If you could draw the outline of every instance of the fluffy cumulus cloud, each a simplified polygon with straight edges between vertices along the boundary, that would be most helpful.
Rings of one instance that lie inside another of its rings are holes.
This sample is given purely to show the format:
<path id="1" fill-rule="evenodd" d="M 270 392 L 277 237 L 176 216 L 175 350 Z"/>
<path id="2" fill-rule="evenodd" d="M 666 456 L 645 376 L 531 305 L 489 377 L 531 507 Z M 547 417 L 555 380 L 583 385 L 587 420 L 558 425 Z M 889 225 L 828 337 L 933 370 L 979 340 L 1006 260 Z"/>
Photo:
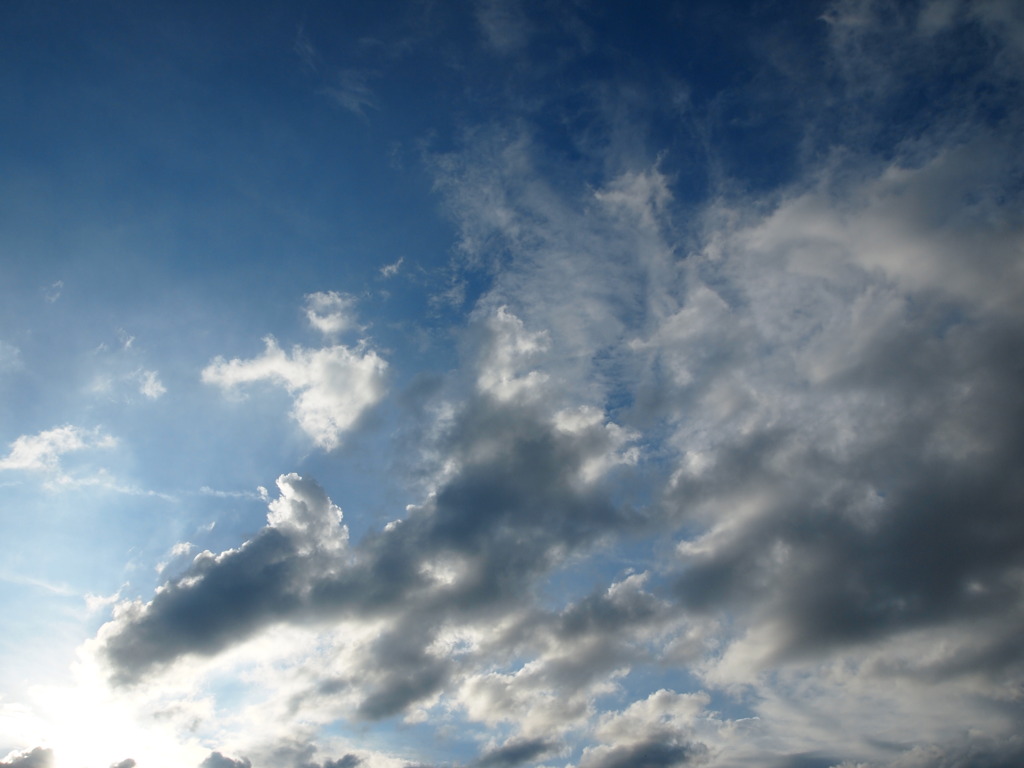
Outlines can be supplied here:
<path id="1" fill-rule="evenodd" d="M 598 120 L 557 152 L 530 118 L 475 129 L 427 161 L 459 234 L 451 270 L 476 282 L 477 295 L 456 330 L 459 359 L 451 369 L 415 379 L 401 394 L 409 426 L 395 435 L 405 464 L 387 477 L 410 501 L 370 520 L 331 478 L 333 463 L 280 476 L 263 525 L 233 543 L 202 551 L 151 593 L 122 601 L 80 654 L 110 688 L 187 742 L 199 768 L 343 768 L 569 766 L 574 768 L 1007 766 L 1021 764 L 1024 687 L 1024 475 L 1024 237 L 1020 101 L 993 94 L 1020 94 L 1021 14 L 1008 2 L 832 2 L 815 26 L 827 97 L 794 75 L 791 49 L 769 51 L 771 77 L 785 77 L 794 112 L 815 115 L 793 140 L 802 154 L 770 184 L 730 181 L 715 158 L 699 203 L 669 153 L 636 149 L 646 124 L 601 86 L 587 91 Z M 385 395 L 386 362 L 367 343 L 337 345 L 337 336 L 356 327 L 351 296 L 327 291 L 306 295 L 305 316 L 326 346 L 283 350 L 271 336 L 254 359 L 214 359 L 201 379 L 227 390 L 264 381 L 282 387 L 293 397 L 292 417 L 317 446 L 331 451 Z M 511 61 L 540 34 L 527 5 L 480 2 L 473 18 L 485 55 Z M 66 452 L 105 445 L 106 435 L 65 427 L 16 440 L 0 469 L 53 469 Z M 720 100 L 698 118 L 680 96 L 671 119 L 691 120 L 693 132 L 740 130 Z M 360 114 L 375 103 L 350 84 L 343 105 Z M 6 758 L 5 766 L 46 765 L 39 751 Z"/>
<path id="2" fill-rule="evenodd" d="M 203 381 L 230 390 L 247 383 L 267 381 L 283 386 L 294 398 L 292 416 L 306 434 L 320 447 L 330 451 L 339 446 L 344 433 L 354 427 L 361 415 L 384 396 L 386 363 L 374 350 L 360 346 L 352 348 L 340 344 L 312 350 L 297 346 L 289 353 L 281 349 L 273 337 L 266 337 L 264 354 L 250 360 L 217 358 L 201 372 Z M 323 328 L 333 331 L 337 322 L 332 315 L 316 315 Z"/>

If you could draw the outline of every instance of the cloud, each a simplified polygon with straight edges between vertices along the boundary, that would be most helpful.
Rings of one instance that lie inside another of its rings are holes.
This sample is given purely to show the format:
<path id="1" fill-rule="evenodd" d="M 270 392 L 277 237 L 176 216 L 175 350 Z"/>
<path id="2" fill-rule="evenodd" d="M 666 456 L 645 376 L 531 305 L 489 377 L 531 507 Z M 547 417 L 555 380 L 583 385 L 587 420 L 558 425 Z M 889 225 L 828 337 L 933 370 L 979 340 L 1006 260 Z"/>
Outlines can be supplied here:
<path id="1" fill-rule="evenodd" d="M 1014 179 L 1020 167 L 1005 158 L 1014 156 L 1000 137 L 982 132 L 981 136 L 940 151 L 933 156 L 909 166 L 897 163 L 881 169 L 877 176 L 848 186 L 825 175 L 817 188 L 783 203 L 764 221 L 742 233 L 749 251 L 777 256 L 776 266 L 787 272 L 843 282 L 840 270 L 854 268 L 878 272 L 908 294 L 934 293 L 951 301 L 965 302 L 972 310 L 1018 313 L 1021 305 L 1021 266 L 1018 256 L 1024 218 L 1005 202 L 1017 196 Z M 977 260 L 964 260 L 963 252 L 973 250 Z"/>
<path id="2" fill-rule="evenodd" d="M 554 744 L 542 739 L 516 739 L 508 742 L 483 754 L 474 764 L 480 768 L 510 768 L 530 761 L 534 761 L 552 751 Z"/>
<path id="3" fill-rule="evenodd" d="M 164 572 L 172 562 L 191 553 L 195 545 L 187 541 L 174 544 L 164 557 L 164 559 L 158 562 L 155 567 L 156 572 L 160 574 Z"/>
<path id="4" fill-rule="evenodd" d="M 107 628 L 106 653 L 114 661 L 116 678 L 131 681 L 151 667 L 166 663 L 183 653 L 213 653 L 271 622 L 286 617 L 301 605 L 302 575 L 316 567 L 311 556 L 322 552 L 324 547 L 333 553 L 344 540 L 344 533 L 328 530 L 339 523 L 340 514 L 319 491 L 292 474 L 278 479 L 282 495 L 273 502 L 266 529 L 256 538 L 237 549 L 215 555 L 207 550 L 198 554 L 184 575 L 166 584 L 150 604 L 128 603 L 117 606 L 114 623 Z M 314 534 L 324 531 L 330 533 L 326 542 L 317 541 Z"/>
<path id="5" fill-rule="evenodd" d="M 292 473 L 278 478 L 277 484 L 281 495 L 269 503 L 268 525 L 280 531 L 293 540 L 301 543 L 297 550 L 300 556 L 321 551 L 336 553 L 344 549 L 348 540 L 348 530 L 342 523 L 342 510 L 333 504 L 321 488 L 314 482 Z"/>
<path id="6" fill-rule="evenodd" d="M 624 437 L 598 417 L 555 420 L 533 404 L 492 398 L 486 389 L 470 401 L 439 439 L 450 466 L 428 502 L 401 522 L 349 548 L 338 510 L 315 483 L 292 474 L 279 478 L 280 497 L 271 502 L 267 527 L 240 548 L 218 554 L 202 553 L 181 577 L 165 585 L 151 602 L 124 604 L 103 633 L 103 647 L 116 679 L 128 682 L 185 655 L 218 653 L 281 621 L 301 624 L 314 618 L 386 619 L 390 626 L 362 651 L 364 660 L 345 683 L 360 693 L 356 710 L 369 720 L 389 716 L 445 687 L 455 670 L 451 660 L 428 650 L 444 622 L 466 623 L 521 601 L 523 587 L 565 558 L 565 553 L 588 545 L 623 521 L 619 512 L 600 495 L 601 480 L 616 468 Z"/>
<path id="7" fill-rule="evenodd" d="M 521 396 L 527 396 L 546 380 L 547 376 L 535 370 L 520 374 L 519 368 L 522 362 L 528 361 L 530 356 L 547 348 L 546 333 L 542 331 L 531 334 L 525 331 L 522 321 L 508 311 L 507 307 L 501 306 L 496 313 L 487 319 L 489 344 L 483 352 L 484 358 L 477 384 L 479 388 L 501 400 L 508 400 Z"/>
<path id="8" fill-rule="evenodd" d="M 355 755 L 347 754 L 336 760 L 328 760 L 323 763 L 322 768 L 354 768 L 362 762 L 362 759 Z"/>
<path id="9" fill-rule="evenodd" d="M 306 295 L 306 316 L 311 326 L 327 336 L 332 336 L 349 329 L 354 323 L 354 317 L 352 313 L 355 303 L 355 298 L 333 291 L 313 293 Z"/>
<path id="10" fill-rule="evenodd" d="M 383 278 L 389 278 L 395 276 L 401 268 L 404 262 L 404 257 L 400 257 L 398 260 L 390 264 L 381 267 L 380 273 Z"/>
<path id="11" fill-rule="evenodd" d="M 64 454 L 95 448 L 111 448 L 117 444 L 116 438 L 103 433 L 99 429 L 87 430 L 71 425 L 66 425 L 41 432 L 36 435 L 24 435 L 19 437 L 11 444 L 8 455 L 0 460 L 0 469 L 42 471 L 56 472 L 60 470 L 60 459 Z"/>
<path id="12" fill-rule="evenodd" d="M 39 747 L 36 747 L 29 752 L 8 755 L 4 761 L 0 761 L 0 767 L 5 768 L 50 768 L 53 764 L 53 754 L 51 750 Z"/>
<path id="13" fill-rule="evenodd" d="M 689 299 L 652 344 L 662 369 L 674 372 L 675 403 L 695 408 L 701 416 L 680 422 L 674 441 L 684 453 L 670 496 L 691 519 L 708 521 L 706 533 L 682 542 L 678 596 L 692 609 L 716 612 L 733 605 L 750 621 L 749 634 L 724 656 L 722 668 L 736 662 L 736 680 L 793 654 L 820 654 L 924 626 L 954 628 L 962 616 L 1002 614 L 1007 622 L 1018 622 L 1002 591 L 1020 565 L 1021 538 L 1010 511 L 1019 492 L 1008 468 L 1020 460 L 1021 442 L 999 423 L 1020 413 L 1020 372 L 1003 361 L 1021 348 L 1018 285 L 987 284 L 989 270 L 963 254 L 985 253 L 999 275 L 1017 269 L 995 209 L 976 221 L 970 211 L 943 202 L 974 187 L 976 169 L 996 189 L 1002 176 L 987 148 L 967 142 L 909 169 L 883 166 L 871 180 L 837 184 L 782 200 L 759 222 L 715 230 L 702 264 L 694 260 Z M 708 355 L 714 348 L 729 348 L 729 357 Z M 979 208 L 1001 207 L 980 197 Z"/>
<path id="14" fill-rule="evenodd" d="M 251 768 L 252 765 L 249 759 L 242 759 L 238 760 L 227 757 L 216 751 L 214 751 L 200 764 L 199 768 Z"/>
<path id="15" fill-rule="evenodd" d="M 967 743 L 956 743 L 942 746 L 932 745 L 915 747 L 898 756 L 892 763 L 893 768 L 1009 768 L 1019 764 L 1024 757 L 1024 741 L 1018 736 L 1002 742 L 979 736 Z"/>
<path id="16" fill-rule="evenodd" d="M 158 399 L 167 392 L 166 387 L 162 384 L 156 371 L 144 370 L 138 372 L 139 384 L 139 393 L 152 400 Z"/>
<path id="17" fill-rule="evenodd" d="M 87 593 L 84 597 L 86 607 L 89 613 L 95 613 L 105 610 L 122 599 L 122 593 L 128 584 L 123 584 L 117 591 L 109 595 L 98 595 L 91 593 Z"/>
<path id="18" fill-rule="evenodd" d="M 886 206 L 915 210 L 965 182 L 961 173 L 930 175 L 956 153 L 944 152 L 908 171 L 899 163 L 881 164 L 866 178 L 823 177 L 816 193 L 800 188 L 755 212 L 724 201 L 705 211 L 703 243 L 680 261 L 665 238 L 672 209 L 666 179 L 655 167 L 616 177 L 590 195 L 556 204 L 540 235 L 509 224 L 513 260 L 475 311 L 466 339 L 463 379 L 437 391 L 422 453 L 431 477 L 425 497 L 396 523 L 349 544 L 337 506 L 308 478 L 283 475 L 264 530 L 236 549 L 202 555 L 149 601 L 122 605 L 101 634 L 101 649 L 117 682 L 150 680 L 171 664 L 223 658 L 284 626 L 312 633 L 314 647 L 335 649 L 330 663 L 289 645 L 305 675 L 290 681 L 284 717 L 430 718 L 441 709 L 509 736 L 480 752 L 475 765 L 503 765 L 559 752 L 573 738 L 581 747 L 579 768 L 731 764 L 761 753 L 781 765 L 849 753 L 882 759 L 862 742 L 879 727 L 906 753 L 926 708 L 936 727 L 921 736 L 940 742 L 951 723 L 978 716 L 969 702 L 979 695 L 997 707 L 1023 673 L 1012 640 L 1024 625 L 1016 600 L 1024 547 L 1016 521 L 1022 382 L 1016 366 L 1023 344 L 1011 287 L 975 282 L 930 223 L 903 214 L 900 227 L 884 227 Z M 658 568 L 627 576 L 552 609 L 541 609 L 533 595 L 545 580 L 592 555 L 636 546 L 650 553 Z M 707 693 L 632 690 L 632 668 L 685 665 L 703 686 L 749 696 L 757 727 L 710 715 Z M 270 343 L 263 358 L 211 365 L 222 384 L 271 378 L 309 353 L 298 349 L 291 359 Z M 611 493 L 610 477 L 645 471 L 643 494 Z M 850 736 L 822 738 L 826 713 L 839 710 Z M 928 267 L 872 261 L 875 251 L 929 260 Z M 602 715 L 601 698 L 628 689 L 632 704 Z M 562 226 L 596 250 L 562 249 Z M 559 284 L 565 307 L 551 295 L 550 275 L 580 276 Z M 614 266 L 627 250 L 643 255 L 642 263 Z M 888 724 L 876 723 L 879 699 L 885 702 Z M 987 257 L 1000 264 L 1009 254 L 989 248 Z M 979 218 L 976 243 L 991 242 Z M 867 245 L 859 221 L 876 227 Z M 1009 716 L 991 727 L 1010 734 Z M 938 632 L 942 648 L 924 652 Z M 538 255 L 535 242 L 556 244 Z"/>
<path id="19" fill-rule="evenodd" d="M 313 350 L 295 346 L 290 354 L 283 351 L 272 337 L 266 337 L 264 354 L 251 360 L 215 358 L 202 372 L 202 381 L 230 390 L 242 384 L 266 380 L 283 386 L 294 398 L 292 417 L 317 445 L 327 451 L 340 446 L 342 434 L 353 428 L 364 412 L 379 401 L 384 395 L 384 374 L 388 364 L 372 350 L 337 345 Z"/>
<path id="20" fill-rule="evenodd" d="M 791 668 L 812 677 L 824 659 L 856 666 L 843 694 L 832 688 L 817 706 L 838 709 L 835 697 L 850 696 L 846 727 L 872 733 L 871 696 L 886 696 L 897 739 L 914 739 L 913 713 L 927 709 L 944 722 L 988 720 L 971 703 L 970 689 L 994 701 L 1010 695 L 1021 679 L 1021 658 L 1005 644 L 1021 628 L 1016 593 L 1024 544 L 1013 510 L 1022 496 L 1014 471 L 1023 445 L 1010 426 L 1021 418 L 1021 324 L 1019 152 L 1009 146 L 1006 125 L 992 127 L 966 109 L 962 121 L 897 145 L 884 159 L 856 148 L 832 157 L 766 202 L 730 193 L 705 208 L 697 243 L 678 238 L 669 178 L 658 165 L 613 176 L 586 198 L 557 193 L 536 169 L 544 150 L 533 136 L 481 131 L 463 154 L 439 161 L 440 185 L 460 223 L 466 254 L 501 254 L 491 289 L 480 305 L 505 307 L 522 325 L 505 327 L 533 345 L 503 374 L 496 363 L 492 382 L 508 382 L 546 398 L 617 404 L 616 422 L 640 433 L 664 525 L 678 535 L 673 594 L 659 598 L 684 609 L 693 622 L 678 622 L 679 644 L 707 684 L 779 699 L 778 709 L 761 708 L 764 731 L 806 737 L 824 726 L 798 711 L 801 698 L 772 676 Z M 479 713 L 500 711 L 523 684 L 504 672 L 476 678 L 465 694 Z M 601 760 L 615 761 L 712 759 L 682 738 L 675 746 L 608 745 Z M 845 30 L 867 46 L 878 31 L 873 9 L 856 28 L 854 16 L 844 16 Z M 905 62 L 888 73 L 886 97 L 904 92 Z M 942 638 L 943 652 L 920 657 L 927 636 Z M 796 761 L 799 750 L 761 741 L 771 751 Z M 897 668 L 907 688 L 882 693 Z M 841 48 L 850 68 L 860 67 L 852 42 Z M 928 691 L 951 697 L 949 708 L 928 702 Z M 1012 716 L 991 727 L 1012 733 Z M 613 624 L 606 636 L 621 637 L 622 627 Z M 512 333 L 500 350 L 516 350 Z"/>
<path id="21" fill-rule="evenodd" d="M 703 694 L 679 694 L 662 688 L 643 700 L 635 702 L 624 711 L 603 716 L 595 732 L 602 744 L 584 749 L 579 768 L 627 768 L 631 766 L 643 766 L 647 768 L 673 768 L 677 766 L 706 764 L 710 752 L 704 744 L 692 741 L 692 722 L 708 705 L 708 697 Z"/>

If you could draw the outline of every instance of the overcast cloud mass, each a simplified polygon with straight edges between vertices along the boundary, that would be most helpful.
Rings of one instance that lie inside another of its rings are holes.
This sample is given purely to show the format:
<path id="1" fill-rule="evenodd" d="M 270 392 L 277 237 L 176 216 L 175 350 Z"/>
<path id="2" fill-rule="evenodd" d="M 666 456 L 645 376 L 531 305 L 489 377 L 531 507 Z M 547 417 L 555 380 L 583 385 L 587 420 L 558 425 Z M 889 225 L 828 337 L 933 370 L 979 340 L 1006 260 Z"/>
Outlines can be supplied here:
<path id="1" fill-rule="evenodd" d="M 456 2 L 14 3 L 0 9 L 0 142 L 0 395 L 0 606 L 0 768 L 1010 768 L 1024 763 L 1024 23 L 1017 0 L 878 0 L 607 3 L 594 0 L 460 0 Z"/>

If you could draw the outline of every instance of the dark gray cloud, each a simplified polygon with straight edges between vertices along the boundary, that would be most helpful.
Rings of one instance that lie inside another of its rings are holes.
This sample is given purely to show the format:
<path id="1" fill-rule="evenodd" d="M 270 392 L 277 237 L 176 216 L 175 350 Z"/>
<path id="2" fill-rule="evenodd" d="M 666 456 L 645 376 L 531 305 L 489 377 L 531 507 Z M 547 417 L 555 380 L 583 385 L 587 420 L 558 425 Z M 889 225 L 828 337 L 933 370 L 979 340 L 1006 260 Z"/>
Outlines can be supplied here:
<path id="1" fill-rule="evenodd" d="M 811 753 L 802 753 L 798 755 L 788 756 L 771 767 L 774 768 L 832 768 L 841 762 L 833 757 L 825 757 Z"/>
<path id="2" fill-rule="evenodd" d="M 235 759 L 227 757 L 215 750 L 200 764 L 199 768 L 252 768 L 252 764 L 250 760 L 246 758 L 240 759 Z"/>
<path id="3" fill-rule="evenodd" d="M 675 768 L 679 766 L 699 765 L 707 761 L 707 748 L 700 744 L 693 744 L 657 741 L 649 741 L 635 744 L 614 747 L 594 759 L 585 759 L 581 764 L 581 768 Z"/>
<path id="4" fill-rule="evenodd" d="M 654 623 L 664 618 L 666 606 L 653 595 L 642 589 L 642 579 L 624 582 L 613 592 L 606 590 L 596 591 L 566 608 L 558 617 L 556 631 L 560 641 L 565 642 L 584 635 L 617 635 L 625 630 Z"/>
<path id="5" fill-rule="evenodd" d="M 14 757 L 9 760 L 4 762 L 0 762 L 0 768 L 49 768 L 53 765 L 54 757 L 52 750 L 40 747 L 36 747 L 30 751 Z"/>
<path id="6" fill-rule="evenodd" d="M 203 555 L 179 578 L 165 586 L 148 605 L 134 607 L 107 628 L 104 649 L 118 683 L 132 682 L 147 672 L 187 654 L 212 655 L 274 622 L 320 620 L 332 616 L 394 616 L 397 622 L 368 649 L 365 677 L 358 681 L 366 695 L 358 714 L 371 720 L 391 715 L 443 687 L 454 667 L 448 662 L 430 657 L 424 652 L 442 621 L 496 615 L 524 602 L 528 585 L 571 552 L 593 543 L 634 515 L 616 508 L 598 488 L 581 485 L 575 480 L 585 462 L 606 453 L 610 446 L 602 427 L 575 433 L 557 429 L 533 406 L 478 397 L 469 403 L 444 439 L 448 455 L 460 462 L 461 468 L 438 489 L 430 505 L 409 515 L 400 524 L 370 536 L 347 553 L 302 552 L 304 532 L 270 525 L 243 546 L 217 556 Z M 428 576 L 431 563 L 458 563 L 458 578 L 437 583 Z M 496 434 L 501 434 L 501 451 L 488 448 Z"/>
<path id="7" fill-rule="evenodd" d="M 425 652 L 425 647 L 434 636 L 433 628 L 427 619 L 414 613 L 415 618 L 407 617 L 375 643 L 370 651 L 368 665 L 376 672 L 361 681 L 365 695 L 356 713 L 359 717 L 374 720 L 398 714 L 411 704 L 427 697 L 444 687 L 454 667 L 447 659 L 439 659 Z"/>
<path id="8" fill-rule="evenodd" d="M 990 330 L 962 329 L 962 339 L 944 345 L 943 363 L 909 389 L 904 389 L 902 367 L 885 383 L 879 368 L 871 372 L 879 400 L 907 401 L 887 422 L 860 436 L 863 442 L 841 458 L 820 451 L 806 432 L 772 430 L 749 436 L 723 453 L 713 476 L 679 488 L 679 502 L 686 504 L 730 486 L 773 497 L 765 510 L 715 550 L 690 557 L 678 585 L 678 597 L 693 610 L 715 610 L 742 603 L 757 615 L 786 625 L 780 653 L 823 652 L 836 645 L 865 641 L 913 627 L 999 615 L 1017 617 L 1015 574 L 1024 563 L 1024 527 L 1017 512 L 1024 500 L 1024 489 L 1013 468 L 1024 460 L 1024 442 L 1010 425 L 1024 419 L 1024 377 L 1012 361 L 1024 353 L 1024 336 L 1010 333 L 994 340 Z M 1021 660 L 1008 649 L 987 655 L 995 675 L 1006 664 Z M 797 457 L 801 473 L 775 470 L 784 454 Z M 972 441 L 969 451 L 942 450 L 958 438 Z M 876 492 L 874 512 L 863 511 L 865 492 Z M 957 432 L 950 431 L 950 400 L 955 397 Z M 952 390 L 971 381 L 969 394 L 954 397 Z"/>
<path id="9" fill-rule="evenodd" d="M 363 758 L 355 754 L 349 753 L 336 758 L 319 759 L 317 755 L 318 749 L 316 744 L 296 739 L 286 739 L 268 748 L 261 748 L 254 758 L 254 763 L 258 766 L 290 766 L 294 768 L 355 768 L 363 762 Z"/>
<path id="10" fill-rule="evenodd" d="M 135 768 L 136 764 L 135 760 L 131 758 L 126 758 L 128 759 L 123 760 L 118 763 L 112 765 L 111 768 Z"/>
<path id="11" fill-rule="evenodd" d="M 268 528 L 238 549 L 218 558 L 202 558 L 182 577 L 168 584 L 145 609 L 125 623 L 132 631 L 113 635 L 107 640 L 106 653 L 114 663 L 114 679 L 119 682 L 131 682 L 144 670 L 172 661 L 182 653 L 211 654 L 265 626 L 268 622 L 281 619 L 300 608 L 296 594 L 302 561 L 290 540 L 275 529 Z"/>
<path id="12" fill-rule="evenodd" d="M 346 754 L 340 758 L 333 760 L 327 760 L 322 764 L 322 768 L 354 768 L 362 762 L 361 758 L 352 754 Z"/>
<path id="13" fill-rule="evenodd" d="M 1016 735 L 1003 741 L 979 735 L 974 738 L 959 740 L 951 744 L 918 746 L 903 753 L 890 763 L 891 768 L 1013 768 L 1022 764 L 1024 760 L 1024 738 Z"/>
<path id="14" fill-rule="evenodd" d="M 473 763 L 480 768 L 509 768 L 526 762 L 535 760 L 557 748 L 555 743 L 542 739 L 521 739 L 511 741 L 484 754 Z"/>

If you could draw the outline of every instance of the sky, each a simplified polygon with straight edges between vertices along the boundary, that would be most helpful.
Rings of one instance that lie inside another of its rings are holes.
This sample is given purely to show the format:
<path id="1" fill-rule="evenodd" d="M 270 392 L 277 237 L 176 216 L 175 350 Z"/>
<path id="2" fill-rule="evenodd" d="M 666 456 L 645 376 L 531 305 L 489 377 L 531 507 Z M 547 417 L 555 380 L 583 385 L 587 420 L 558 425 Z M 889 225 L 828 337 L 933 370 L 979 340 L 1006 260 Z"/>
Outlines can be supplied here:
<path id="1" fill-rule="evenodd" d="M 661 0 L 119 1 L 6 0 L 0 21 L 0 768 L 1007 768 L 1024 764 L 1024 8 L 1017 0 Z"/>

